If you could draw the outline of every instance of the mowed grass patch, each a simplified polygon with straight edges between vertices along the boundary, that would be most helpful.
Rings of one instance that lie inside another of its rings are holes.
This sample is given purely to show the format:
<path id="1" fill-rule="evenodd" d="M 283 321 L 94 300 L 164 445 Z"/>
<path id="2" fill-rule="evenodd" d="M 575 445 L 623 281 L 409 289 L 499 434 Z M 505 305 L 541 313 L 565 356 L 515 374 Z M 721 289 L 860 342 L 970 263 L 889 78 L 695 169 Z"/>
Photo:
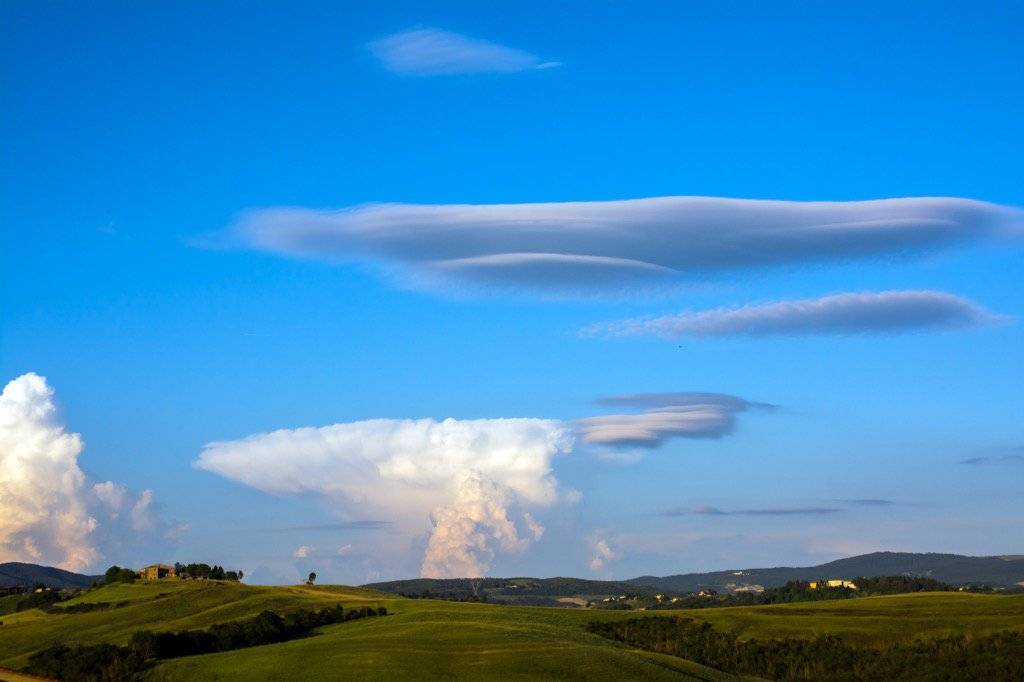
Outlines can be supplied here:
<path id="1" fill-rule="evenodd" d="M 553 679 L 621 680 L 626 679 L 674 680 L 684 679 L 719 680 L 736 679 L 681 659 L 639 652 L 586 632 L 582 626 L 594 618 L 620 618 L 624 615 L 543 608 L 515 607 L 422 600 L 403 600 L 388 607 L 396 612 L 389 616 L 326 627 L 318 636 L 268 646 L 169 661 L 158 666 L 150 676 L 155 680 L 337 679 L 350 677 L 358 679 Z"/>

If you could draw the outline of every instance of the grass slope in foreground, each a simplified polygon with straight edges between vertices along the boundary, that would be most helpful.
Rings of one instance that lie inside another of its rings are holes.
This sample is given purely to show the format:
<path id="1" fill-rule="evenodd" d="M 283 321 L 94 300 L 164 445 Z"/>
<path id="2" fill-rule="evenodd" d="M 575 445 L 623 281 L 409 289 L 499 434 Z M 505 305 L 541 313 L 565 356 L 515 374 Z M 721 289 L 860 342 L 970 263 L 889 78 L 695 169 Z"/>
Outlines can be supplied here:
<path id="1" fill-rule="evenodd" d="M 128 603 L 116 608 L 80 614 L 45 614 L 37 610 L 6 616 L 0 630 L 0 666 L 21 667 L 31 653 L 56 642 L 125 644 L 135 631 L 197 628 L 254 615 L 265 609 L 281 612 L 298 608 L 317 608 L 329 604 L 386 606 L 391 615 L 328 626 L 312 637 L 283 643 L 168 661 L 156 666 L 149 676 L 154 680 L 361 679 L 408 677 L 427 679 L 462 677 L 517 679 L 557 678 L 578 679 L 736 679 L 671 656 L 639 652 L 586 632 L 583 627 L 591 621 L 635 618 L 636 612 L 534 608 L 423 600 L 408 600 L 356 588 L 332 587 L 260 587 L 214 582 L 114 585 L 89 592 L 80 601 Z M 866 644 L 924 636 L 943 636 L 959 632 L 984 633 L 1010 629 L 1024 630 L 1024 596 L 1010 596 L 937 593 L 772 606 L 694 610 L 685 614 L 746 637 L 811 637 L 827 631 Z M 668 615 L 681 612 L 661 611 L 649 615 Z"/>

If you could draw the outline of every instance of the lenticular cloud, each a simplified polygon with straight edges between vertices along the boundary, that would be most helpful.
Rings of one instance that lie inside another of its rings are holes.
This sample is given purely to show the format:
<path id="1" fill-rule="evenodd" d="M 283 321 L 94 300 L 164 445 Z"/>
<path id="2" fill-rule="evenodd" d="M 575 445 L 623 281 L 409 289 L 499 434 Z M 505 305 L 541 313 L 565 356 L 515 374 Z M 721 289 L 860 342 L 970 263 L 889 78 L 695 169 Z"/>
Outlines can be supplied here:
<path id="1" fill-rule="evenodd" d="M 947 248 L 960 244 L 990 241 L 1009 235 L 1020 235 L 1024 220 L 1019 210 L 984 202 L 955 198 L 907 198 L 844 202 L 796 202 L 684 196 L 615 201 L 472 205 L 373 204 L 332 211 L 297 208 L 271 208 L 251 211 L 235 225 L 234 235 L 250 247 L 296 256 L 371 262 L 398 267 L 412 275 L 415 282 L 451 281 L 552 291 L 609 287 L 724 270 L 847 259 Z"/>
<path id="2" fill-rule="evenodd" d="M 700 392 L 679 392 L 623 395 L 600 399 L 599 403 L 610 406 L 644 408 L 642 413 L 595 416 L 580 420 L 578 426 L 586 443 L 600 446 L 657 448 L 672 438 L 719 438 L 732 432 L 735 427 L 736 414 L 751 408 L 774 409 L 773 405 L 748 401 L 738 397 L 724 394 Z"/>
<path id="3" fill-rule="evenodd" d="M 686 337 L 757 336 L 804 334 L 847 334 L 890 333 L 932 329 L 958 329 L 996 324 L 1009 319 L 991 313 L 971 301 L 945 292 L 912 290 L 837 294 L 813 299 L 805 299 L 683 313 L 647 319 L 641 318 L 594 325 L 581 330 L 584 335 Z"/>
<path id="4" fill-rule="evenodd" d="M 551 471 L 551 458 L 572 448 L 572 434 L 557 421 L 538 419 L 430 420 L 390 420 L 380 419 L 258 434 L 241 440 L 209 443 L 194 465 L 266 492 L 281 494 L 317 493 L 328 498 L 347 516 L 386 518 L 395 528 L 411 537 L 426 532 L 429 536 L 420 572 L 426 577 L 477 577 L 485 574 L 495 553 L 523 551 L 544 530 L 525 509 L 554 505 L 558 499 L 557 483 Z"/>

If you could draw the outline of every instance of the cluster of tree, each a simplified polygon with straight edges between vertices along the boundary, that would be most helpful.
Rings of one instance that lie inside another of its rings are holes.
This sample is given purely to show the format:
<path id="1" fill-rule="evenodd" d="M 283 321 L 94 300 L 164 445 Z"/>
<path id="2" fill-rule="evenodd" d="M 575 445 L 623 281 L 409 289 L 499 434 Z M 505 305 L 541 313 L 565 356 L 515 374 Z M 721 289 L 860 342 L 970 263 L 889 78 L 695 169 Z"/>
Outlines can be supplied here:
<path id="1" fill-rule="evenodd" d="M 702 608 L 732 606 L 743 606 L 843 599 L 868 596 L 933 591 L 955 591 L 959 588 L 931 578 L 903 576 L 885 576 L 869 578 L 857 578 L 852 581 L 858 589 L 838 586 L 829 588 L 826 580 L 819 580 L 817 588 L 812 590 L 808 581 L 791 581 L 780 587 L 768 588 L 761 593 L 747 592 L 728 594 L 687 595 L 679 598 L 674 602 L 667 600 L 647 608 L 663 609 Z"/>
<path id="2" fill-rule="evenodd" d="M 413 593 L 398 592 L 399 596 L 411 599 L 432 599 L 461 602 L 472 602 L 487 603 L 488 599 L 486 593 L 475 594 L 461 591 L 455 592 L 450 592 L 434 593 L 431 589 L 427 589 L 421 592 Z"/>
<path id="3" fill-rule="evenodd" d="M 119 582 L 123 582 L 127 583 L 135 580 L 140 576 L 135 571 L 129 568 L 120 567 L 116 565 L 112 565 L 104 574 L 104 580 L 105 584 L 111 584 Z"/>
<path id="4" fill-rule="evenodd" d="M 179 562 L 174 564 L 176 576 L 184 578 L 222 580 L 239 581 L 245 576 L 241 570 L 226 570 L 222 567 L 218 565 L 211 566 L 204 563 L 197 563 L 183 564 Z"/>
<path id="5" fill-rule="evenodd" d="M 813 640 L 789 639 L 740 641 L 735 635 L 715 630 L 710 624 L 690 619 L 665 617 L 648 617 L 624 621 L 592 623 L 587 627 L 591 632 L 639 648 L 680 657 L 729 673 L 781 680 L 891 681 L 902 680 L 946 679 L 986 681 L 1024 679 L 1024 632 L 1009 631 L 981 637 L 961 636 L 893 644 L 880 648 L 853 646 L 834 636 L 820 636 Z"/>
<path id="6" fill-rule="evenodd" d="M 140 631 L 135 633 L 126 647 L 107 644 L 70 646 L 58 644 L 31 655 L 25 671 L 32 674 L 73 682 L 88 682 L 138 679 L 154 661 L 184 656 L 219 652 L 281 642 L 305 636 L 318 627 L 367 617 L 387 615 L 386 607 L 361 607 L 346 609 L 339 605 L 318 610 L 301 610 L 281 615 L 267 610 L 251 618 L 216 625 L 204 630 L 187 630 L 175 632 Z"/>
<path id="7" fill-rule="evenodd" d="M 37 586 L 34 591 L 27 594 L 17 601 L 14 610 L 18 612 L 39 608 L 39 609 L 48 610 L 56 603 L 69 599 L 77 594 L 77 591 L 71 592 L 64 592 L 57 590 Z"/>
<path id="8" fill-rule="evenodd" d="M 114 605 L 109 602 L 80 602 L 80 603 L 59 607 L 52 606 L 45 610 L 49 613 L 65 614 L 86 613 L 110 609 Z"/>

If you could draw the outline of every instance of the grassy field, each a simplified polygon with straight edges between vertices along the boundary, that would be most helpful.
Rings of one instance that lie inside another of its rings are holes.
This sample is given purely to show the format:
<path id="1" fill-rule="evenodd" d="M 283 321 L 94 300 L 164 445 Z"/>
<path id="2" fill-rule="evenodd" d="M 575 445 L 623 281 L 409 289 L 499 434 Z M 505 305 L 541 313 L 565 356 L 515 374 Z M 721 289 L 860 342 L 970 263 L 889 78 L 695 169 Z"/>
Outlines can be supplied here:
<path id="1" fill-rule="evenodd" d="M 20 668 L 32 652 L 56 642 L 126 642 L 134 631 L 200 628 L 268 610 L 281 611 L 332 604 L 386 606 L 391 615 L 324 627 L 318 635 L 285 643 L 167 661 L 152 670 L 153 680 L 332 679 L 347 677 L 392 679 L 398 676 L 432 679 L 463 677 L 515 679 L 736 679 L 679 659 L 632 650 L 583 631 L 586 622 L 637 617 L 638 612 L 518 607 L 425 600 L 408 600 L 352 587 L 259 587 L 217 582 L 163 582 L 154 584 L 116 585 L 91 591 L 76 601 L 123 603 L 120 607 L 80 614 L 46 614 L 37 610 L 4 616 L 0 632 L 0 666 Z M 866 643 L 881 643 L 893 639 L 1024 628 L 1024 596 L 1008 596 L 937 593 L 774 606 L 707 609 L 685 612 L 646 612 L 650 615 L 680 614 L 702 619 L 746 637 L 812 636 L 828 632 Z"/>

